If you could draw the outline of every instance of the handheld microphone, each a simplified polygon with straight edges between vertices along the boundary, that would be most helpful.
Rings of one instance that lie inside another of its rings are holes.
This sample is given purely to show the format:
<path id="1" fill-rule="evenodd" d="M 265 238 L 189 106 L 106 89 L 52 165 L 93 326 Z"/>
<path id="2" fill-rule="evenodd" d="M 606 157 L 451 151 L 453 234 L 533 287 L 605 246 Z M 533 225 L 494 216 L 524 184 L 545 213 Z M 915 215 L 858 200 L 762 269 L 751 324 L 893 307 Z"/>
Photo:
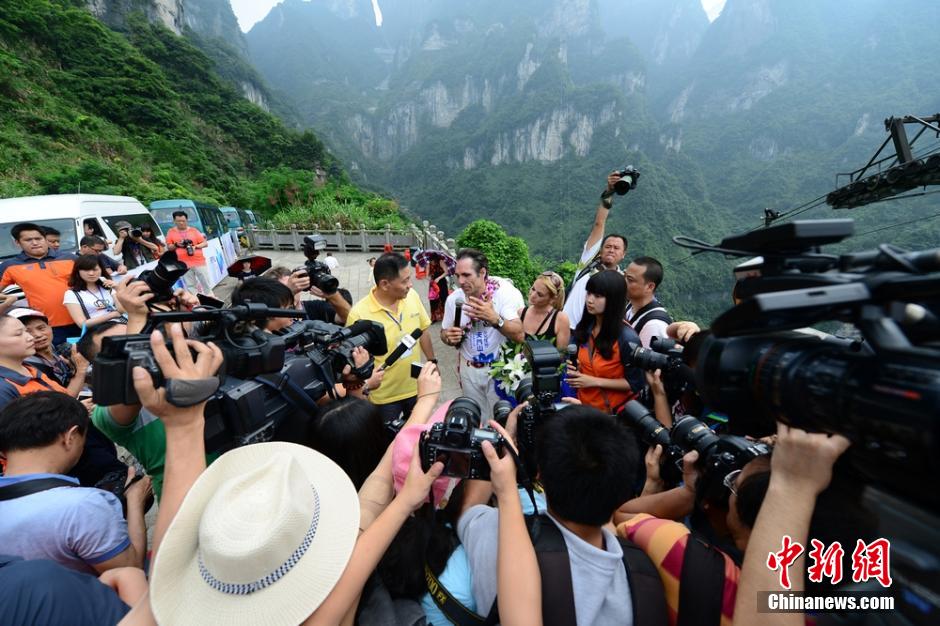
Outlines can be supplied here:
<path id="1" fill-rule="evenodd" d="M 567 347 L 568 360 L 571 365 L 574 369 L 578 369 L 578 346 L 574 343 L 570 343 Z"/>
<path id="2" fill-rule="evenodd" d="M 462 315 L 463 301 L 457 300 L 455 303 L 454 326 L 460 328 L 461 324 Z"/>
<path id="3" fill-rule="evenodd" d="M 423 332 L 420 328 L 416 328 L 410 335 L 404 335 L 399 343 L 386 359 L 379 370 L 384 370 L 392 366 L 404 353 L 413 348 L 419 338 L 422 336 Z"/>

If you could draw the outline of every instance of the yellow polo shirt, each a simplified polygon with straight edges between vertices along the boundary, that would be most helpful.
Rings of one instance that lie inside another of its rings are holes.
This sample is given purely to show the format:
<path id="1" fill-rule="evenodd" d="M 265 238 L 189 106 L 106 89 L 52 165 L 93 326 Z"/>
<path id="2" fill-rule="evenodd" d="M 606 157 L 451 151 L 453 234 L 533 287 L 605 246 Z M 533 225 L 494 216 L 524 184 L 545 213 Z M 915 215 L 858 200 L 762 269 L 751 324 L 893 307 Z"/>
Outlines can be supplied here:
<path id="1" fill-rule="evenodd" d="M 403 336 L 409 335 L 416 329 L 426 330 L 430 326 L 431 321 L 417 292 L 411 289 L 405 299 L 397 303 L 397 309 L 386 308 L 376 300 L 373 288 L 368 295 L 353 306 L 347 318 L 347 327 L 361 319 L 378 322 L 384 326 L 388 351 L 385 355 L 374 355 L 376 368 L 384 364 L 386 356 L 398 346 Z M 416 344 L 413 348 L 394 363 L 385 373 L 381 386 L 368 396 L 374 404 L 387 404 L 415 396 L 417 392 L 417 384 L 410 374 L 410 363 L 420 361 L 422 353 L 420 344 Z"/>

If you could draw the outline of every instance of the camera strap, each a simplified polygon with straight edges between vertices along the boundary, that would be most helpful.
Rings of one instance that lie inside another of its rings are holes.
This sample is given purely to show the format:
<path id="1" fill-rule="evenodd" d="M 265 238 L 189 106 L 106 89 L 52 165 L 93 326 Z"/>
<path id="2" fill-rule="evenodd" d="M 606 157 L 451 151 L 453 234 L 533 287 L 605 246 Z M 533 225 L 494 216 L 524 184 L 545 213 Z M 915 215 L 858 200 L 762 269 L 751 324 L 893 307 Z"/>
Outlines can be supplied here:
<path id="1" fill-rule="evenodd" d="M 23 481 L 0 487 L 0 501 L 12 500 L 55 488 L 62 487 L 78 487 L 79 485 L 67 480 L 56 478 L 41 478 L 32 480 Z"/>
<path id="2" fill-rule="evenodd" d="M 449 621 L 458 626 L 490 626 L 497 623 L 495 611 L 485 618 L 468 608 L 453 596 L 433 573 L 426 563 L 424 569 L 427 588 L 430 595 L 434 602 Z"/>

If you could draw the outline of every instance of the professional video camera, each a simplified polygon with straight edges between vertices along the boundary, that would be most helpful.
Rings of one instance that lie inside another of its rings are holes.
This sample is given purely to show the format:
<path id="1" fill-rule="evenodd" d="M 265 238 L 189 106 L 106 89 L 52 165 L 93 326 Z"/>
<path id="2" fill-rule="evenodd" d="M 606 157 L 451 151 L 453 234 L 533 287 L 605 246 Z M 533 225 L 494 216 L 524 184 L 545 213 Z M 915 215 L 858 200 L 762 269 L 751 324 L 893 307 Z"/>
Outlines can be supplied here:
<path id="1" fill-rule="evenodd" d="M 317 260 L 319 251 L 326 249 L 326 239 L 321 235 L 308 235 L 303 238 L 303 252 L 307 260 L 303 269 L 309 277 L 311 285 L 317 287 L 326 295 L 331 295 L 337 292 L 339 285 L 338 279 L 334 277 L 326 264 Z"/>
<path id="2" fill-rule="evenodd" d="M 443 421 L 433 424 L 430 429 L 424 432 L 419 442 L 419 453 L 422 465 L 425 472 L 438 460 L 444 463 L 443 475 L 471 479 L 490 480 L 490 466 L 482 451 L 482 441 L 489 441 L 500 454 L 506 441 L 498 433 L 492 430 L 479 427 L 481 422 L 481 408 L 472 398 L 460 397 L 451 402 Z"/>
<path id="3" fill-rule="evenodd" d="M 636 187 L 640 174 L 633 165 L 628 165 L 620 171 L 614 173 L 620 178 L 614 185 L 614 191 L 619 195 L 624 195 L 629 191 Z"/>
<path id="4" fill-rule="evenodd" d="M 186 264 L 179 260 L 175 252 L 169 251 L 162 254 L 153 270 L 145 270 L 139 274 L 138 279 L 146 283 L 148 288 L 155 296 L 149 302 L 164 302 L 173 298 L 173 286 L 188 270 Z"/>
<path id="5" fill-rule="evenodd" d="M 199 341 L 213 341 L 223 351 L 225 370 L 219 374 L 222 384 L 208 402 L 206 410 L 206 449 L 211 452 L 270 439 L 301 440 L 308 424 L 317 414 L 316 400 L 332 392 L 336 379 L 348 365 L 358 378 L 367 378 L 372 374 L 373 359 L 358 369 L 353 362 L 352 351 L 360 345 L 373 354 L 382 354 L 387 351 L 384 332 L 380 324 L 362 320 L 347 328 L 310 320 L 298 321 L 276 334 L 265 333 L 250 322 L 274 317 L 299 317 L 303 312 L 286 309 L 270 309 L 264 305 L 249 303 L 226 309 L 205 309 L 188 312 L 157 313 L 150 316 L 150 327 L 167 322 L 206 322 L 192 336 Z M 93 369 L 94 401 L 101 406 L 139 403 L 132 379 L 133 366 L 140 366 L 148 371 L 157 387 L 165 384 L 150 347 L 149 334 L 105 337 Z"/>
<path id="6" fill-rule="evenodd" d="M 837 256 L 820 253 L 817 246 L 840 241 L 853 234 L 853 220 L 796 221 L 725 239 L 717 248 L 676 237 L 678 244 L 730 255 L 763 257 L 753 276 L 743 280 L 738 293 L 745 299 L 712 322 L 712 335 L 702 343 L 696 370 L 698 392 L 710 406 L 729 414 L 732 433 L 760 436 L 774 432 L 776 420 L 808 430 L 843 434 L 853 441 L 845 460 L 857 475 L 940 511 L 940 491 L 924 485 L 940 468 L 940 323 L 936 320 L 940 298 L 940 249 L 911 253 L 885 243 L 872 251 Z M 823 321 L 851 322 L 865 340 L 824 338 L 793 330 Z"/>

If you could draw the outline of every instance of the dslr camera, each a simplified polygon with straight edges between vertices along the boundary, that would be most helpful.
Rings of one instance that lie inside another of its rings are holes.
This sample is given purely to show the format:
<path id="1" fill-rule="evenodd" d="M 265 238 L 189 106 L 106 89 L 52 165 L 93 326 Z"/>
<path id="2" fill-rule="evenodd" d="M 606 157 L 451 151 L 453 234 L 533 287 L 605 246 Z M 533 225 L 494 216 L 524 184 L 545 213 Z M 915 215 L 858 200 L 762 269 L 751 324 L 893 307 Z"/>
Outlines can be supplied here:
<path id="1" fill-rule="evenodd" d="M 188 239 L 183 239 L 176 245 L 185 249 L 188 256 L 194 256 L 195 252 L 195 246 L 193 241 Z"/>
<path id="2" fill-rule="evenodd" d="M 661 370 L 661 377 L 670 403 L 675 403 L 685 391 L 695 387 L 695 372 L 684 362 L 684 348 L 673 339 L 658 337 L 653 337 L 650 343 L 650 348 L 645 348 L 639 344 L 630 344 L 631 351 L 627 358 L 631 365 L 650 372 Z M 651 405 L 652 400 L 649 396 L 647 387 L 639 394 L 646 404 Z"/>
<path id="3" fill-rule="evenodd" d="M 130 236 L 138 239 L 142 237 L 142 230 L 139 228 L 135 227 L 130 230 Z"/>
<path id="4" fill-rule="evenodd" d="M 165 302 L 173 298 L 173 287 L 177 281 L 181 279 L 188 270 L 186 264 L 179 260 L 174 250 L 163 253 L 152 270 L 146 270 L 140 273 L 137 279 L 145 282 L 155 297 L 150 302 Z"/>
<path id="5" fill-rule="evenodd" d="M 614 173 L 619 177 L 614 186 L 615 193 L 619 195 L 624 195 L 636 187 L 640 174 L 633 165 L 628 165 L 621 170 Z"/>
<path id="6" fill-rule="evenodd" d="M 523 352 L 530 366 L 532 374 L 522 379 L 515 393 L 516 403 L 528 402 L 528 406 L 520 412 L 518 424 L 519 441 L 522 452 L 528 460 L 534 450 L 537 427 L 548 417 L 569 405 L 555 401 L 560 389 L 560 372 L 562 358 L 552 341 L 530 340 L 523 345 Z"/>
<path id="7" fill-rule="evenodd" d="M 435 462 L 440 461 L 444 463 L 443 475 L 469 479 L 490 480 L 490 466 L 482 451 L 482 442 L 489 441 L 500 454 L 506 441 L 494 430 L 479 427 L 481 422 L 481 408 L 473 399 L 466 397 L 459 397 L 452 402 L 442 422 L 435 423 L 423 433 L 419 443 L 419 453 L 423 470 L 427 472 Z"/>
<path id="8" fill-rule="evenodd" d="M 317 260 L 320 251 L 325 249 L 327 243 L 325 237 L 316 234 L 304 236 L 302 250 L 307 260 L 303 269 L 309 277 L 311 285 L 321 290 L 324 294 L 329 295 L 336 293 L 339 287 L 339 280 L 332 275 L 327 265 Z"/>

